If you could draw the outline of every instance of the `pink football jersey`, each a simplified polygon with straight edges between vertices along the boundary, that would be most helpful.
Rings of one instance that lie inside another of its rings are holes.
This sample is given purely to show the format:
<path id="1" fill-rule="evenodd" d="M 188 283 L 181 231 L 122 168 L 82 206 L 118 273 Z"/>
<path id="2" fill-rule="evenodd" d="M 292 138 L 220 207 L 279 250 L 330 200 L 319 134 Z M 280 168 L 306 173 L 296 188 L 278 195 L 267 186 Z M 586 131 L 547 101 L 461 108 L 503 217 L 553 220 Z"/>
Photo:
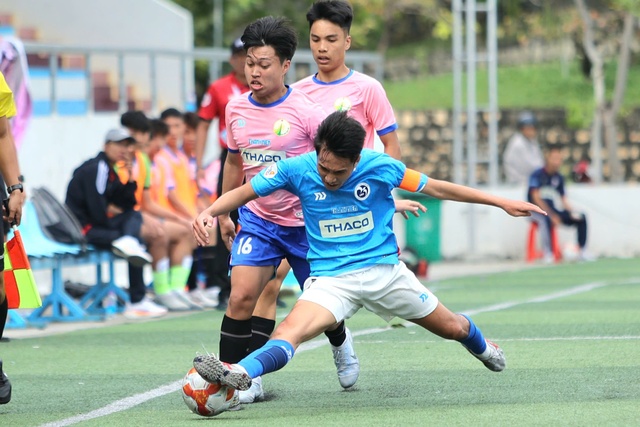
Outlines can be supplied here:
<path id="1" fill-rule="evenodd" d="M 300 155 L 314 150 L 313 142 L 319 126 L 327 114 L 319 104 L 313 101 L 301 91 L 290 88 L 281 99 L 270 104 L 259 104 L 249 95 L 243 95 L 231 100 L 227 106 L 226 113 L 228 138 L 227 143 L 230 152 L 242 155 L 245 176 L 247 182 L 264 168 L 280 160 Z M 285 226 L 304 226 L 301 206 L 298 198 L 287 191 L 279 190 L 269 196 L 251 201 L 246 206 L 257 215 L 274 223 Z"/>
<path id="2" fill-rule="evenodd" d="M 328 114 L 334 111 L 349 111 L 349 115 L 359 121 L 367 131 L 364 148 L 374 149 L 374 132 L 381 136 L 393 131 L 398 127 L 392 107 L 381 84 L 373 78 L 352 69 L 347 76 L 339 80 L 327 83 L 317 79 L 315 75 L 309 76 L 293 84 L 294 88 L 302 91 L 315 101 L 321 104 Z"/>

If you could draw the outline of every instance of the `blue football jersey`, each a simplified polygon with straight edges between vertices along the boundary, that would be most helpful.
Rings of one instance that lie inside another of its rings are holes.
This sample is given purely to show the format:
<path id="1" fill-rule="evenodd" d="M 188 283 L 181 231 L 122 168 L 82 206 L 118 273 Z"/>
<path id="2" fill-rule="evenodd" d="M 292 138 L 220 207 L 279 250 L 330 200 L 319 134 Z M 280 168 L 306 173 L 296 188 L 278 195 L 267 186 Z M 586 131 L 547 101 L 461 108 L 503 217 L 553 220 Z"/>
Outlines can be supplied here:
<path id="1" fill-rule="evenodd" d="M 529 179 L 529 185 L 527 198 L 529 202 L 533 203 L 532 194 L 531 196 L 532 190 L 537 189 L 540 191 L 540 196 L 549 206 L 551 208 L 557 211 L 562 209 L 562 198 L 565 195 L 564 180 L 563 176 L 559 173 L 549 174 L 544 168 L 540 168 L 532 173 Z"/>
<path id="2" fill-rule="evenodd" d="M 332 276 L 378 264 L 398 264 L 398 248 L 392 225 L 395 206 L 391 191 L 403 183 L 402 188 L 412 191 L 420 191 L 428 180 L 427 176 L 408 169 L 404 164 L 385 154 L 364 149 L 358 164 L 349 179 L 337 190 L 331 191 L 325 188 L 317 169 L 317 154 L 313 152 L 280 161 L 263 170 L 251 180 L 252 187 L 259 196 L 265 196 L 279 189 L 284 189 L 298 196 L 301 201 L 310 249 L 307 256 L 313 276 Z M 406 182 L 412 184 L 407 188 Z"/>

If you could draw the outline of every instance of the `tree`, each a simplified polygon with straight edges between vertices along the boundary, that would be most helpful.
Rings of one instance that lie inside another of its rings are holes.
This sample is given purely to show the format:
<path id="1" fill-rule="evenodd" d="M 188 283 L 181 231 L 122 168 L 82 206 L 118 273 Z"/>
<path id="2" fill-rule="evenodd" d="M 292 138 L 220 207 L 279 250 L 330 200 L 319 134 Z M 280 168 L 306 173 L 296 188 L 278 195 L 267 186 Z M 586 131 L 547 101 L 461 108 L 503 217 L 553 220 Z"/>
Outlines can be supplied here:
<path id="1" fill-rule="evenodd" d="M 602 181 L 602 161 L 601 157 L 603 130 L 609 159 L 611 182 L 620 182 L 623 178 L 622 170 L 618 154 L 617 127 L 616 121 L 623 101 L 626 88 L 632 41 L 637 18 L 631 13 L 640 9 L 635 1 L 627 0 L 619 0 L 611 4 L 618 7 L 623 21 L 623 29 L 620 37 L 615 85 L 611 102 L 607 104 L 606 93 L 606 86 L 604 70 L 604 54 L 595 37 L 595 23 L 593 17 L 598 14 L 589 10 L 584 0 L 574 0 L 582 21 L 583 27 L 582 43 L 586 55 L 591 65 L 590 72 L 593 83 L 595 108 L 592 126 L 592 139 L 591 143 L 592 159 L 594 170 L 594 181 L 598 182 Z"/>

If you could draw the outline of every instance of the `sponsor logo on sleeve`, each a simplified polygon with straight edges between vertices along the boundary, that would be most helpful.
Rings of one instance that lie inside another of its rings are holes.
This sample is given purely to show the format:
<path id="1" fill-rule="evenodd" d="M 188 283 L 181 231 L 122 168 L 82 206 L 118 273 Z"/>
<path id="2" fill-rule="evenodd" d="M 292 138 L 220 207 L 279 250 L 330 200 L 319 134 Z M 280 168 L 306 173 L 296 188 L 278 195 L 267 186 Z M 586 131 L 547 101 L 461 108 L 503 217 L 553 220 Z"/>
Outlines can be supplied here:
<path id="1" fill-rule="evenodd" d="M 208 106 L 211 102 L 212 99 L 210 94 L 207 91 L 203 97 L 201 102 L 201 106 L 204 107 Z"/>
<path id="2" fill-rule="evenodd" d="M 276 164 L 273 164 L 269 166 L 264 171 L 264 177 L 268 179 L 273 177 L 277 175 L 278 169 Z"/>
<path id="3" fill-rule="evenodd" d="M 360 234 L 366 233 L 374 228 L 374 223 L 372 214 L 370 211 L 361 215 L 338 219 L 328 220 L 323 220 L 319 222 L 320 229 L 322 237 L 327 238 L 335 238 Z"/>

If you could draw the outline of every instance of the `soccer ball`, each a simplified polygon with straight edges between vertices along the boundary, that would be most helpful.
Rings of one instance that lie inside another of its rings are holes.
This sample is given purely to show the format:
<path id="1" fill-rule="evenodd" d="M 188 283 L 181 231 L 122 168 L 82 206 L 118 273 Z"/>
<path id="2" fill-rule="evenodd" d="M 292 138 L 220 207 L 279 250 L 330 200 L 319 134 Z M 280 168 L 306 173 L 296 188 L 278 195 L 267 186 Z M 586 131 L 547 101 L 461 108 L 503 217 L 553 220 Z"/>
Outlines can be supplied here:
<path id="1" fill-rule="evenodd" d="M 209 417 L 217 415 L 227 410 L 231 407 L 239 404 L 238 397 L 235 389 L 219 383 L 210 383 L 203 379 L 197 372 L 195 368 L 191 368 L 183 379 L 182 388 L 182 396 L 184 401 L 191 411 L 202 416 Z"/>

